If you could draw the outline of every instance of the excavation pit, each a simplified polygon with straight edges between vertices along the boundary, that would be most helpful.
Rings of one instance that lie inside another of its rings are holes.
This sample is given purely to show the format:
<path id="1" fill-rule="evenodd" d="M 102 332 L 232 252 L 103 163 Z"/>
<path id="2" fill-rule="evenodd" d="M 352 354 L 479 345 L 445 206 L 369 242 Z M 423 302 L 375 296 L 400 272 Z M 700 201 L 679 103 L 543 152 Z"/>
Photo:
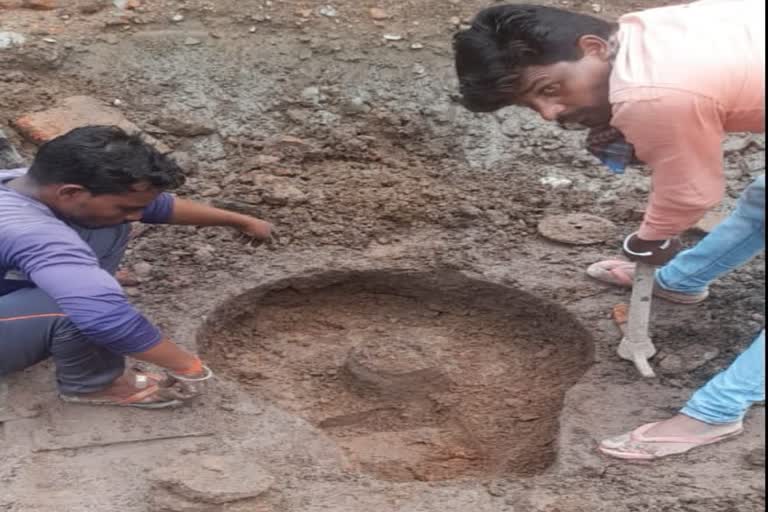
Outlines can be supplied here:
<path id="1" fill-rule="evenodd" d="M 593 342 L 586 330 L 563 308 L 516 289 L 450 272 L 428 273 L 387 271 L 368 272 L 332 273 L 287 280 L 237 296 L 216 310 L 201 333 L 200 344 L 205 356 L 218 371 L 252 389 L 253 393 L 310 421 L 336 441 L 352 464 L 380 479 L 392 481 L 427 481 L 504 476 L 530 476 L 546 470 L 556 458 L 558 419 L 565 393 L 581 376 L 592 362 Z"/>

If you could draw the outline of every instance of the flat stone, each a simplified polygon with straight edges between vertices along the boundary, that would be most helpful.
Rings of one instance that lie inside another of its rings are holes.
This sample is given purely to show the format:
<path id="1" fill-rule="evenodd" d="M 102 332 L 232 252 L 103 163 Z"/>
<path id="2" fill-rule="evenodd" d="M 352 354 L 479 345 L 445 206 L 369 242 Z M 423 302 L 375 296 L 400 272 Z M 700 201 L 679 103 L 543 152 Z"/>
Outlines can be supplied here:
<path id="1" fill-rule="evenodd" d="M 706 345 L 694 344 L 668 355 L 661 360 L 659 364 L 659 369 L 664 373 L 669 374 L 673 374 L 690 372 L 699 368 L 719 355 L 719 349 Z"/>
<path id="2" fill-rule="evenodd" d="M 157 118 L 153 119 L 153 124 L 171 134 L 183 137 L 193 137 L 214 134 L 216 129 L 210 120 L 184 113 L 170 113 Z"/>
<path id="3" fill-rule="evenodd" d="M 274 478 L 251 460 L 247 460 L 237 455 L 229 456 L 189 456 L 181 458 L 171 465 L 159 468 L 153 471 L 150 477 L 155 485 L 189 501 L 220 505 L 237 501 L 256 498 L 268 491 L 274 483 Z"/>
<path id="4" fill-rule="evenodd" d="M 559 242 L 575 245 L 585 245 L 601 243 L 615 236 L 617 229 L 614 223 L 602 218 L 590 214 L 576 213 L 572 214 L 550 216 L 543 219 L 538 226 L 539 233 L 546 238 Z"/>

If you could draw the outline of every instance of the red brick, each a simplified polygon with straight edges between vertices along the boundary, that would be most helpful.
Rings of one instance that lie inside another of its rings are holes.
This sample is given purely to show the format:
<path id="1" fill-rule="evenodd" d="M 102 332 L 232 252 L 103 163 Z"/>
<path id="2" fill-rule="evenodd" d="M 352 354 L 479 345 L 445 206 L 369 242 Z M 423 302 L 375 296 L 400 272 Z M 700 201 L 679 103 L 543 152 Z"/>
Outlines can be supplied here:
<path id="1" fill-rule="evenodd" d="M 139 128 L 126 119 L 119 110 L 105 105 L 100 101 L 94 98 L 86 96 L 73 96 L 65 99 L 57 106 L 48 110 L 23 115 L 14 122 L 14 126 L 27 138 L 36 144 L 40 144 L 65 133 L 75 128 L 88 125 L 116 125 L 132 133 L 138 132 Z"/>
<path id="2" fill-rule="evenodd" d="M 53 10 L 62 7 L 61 0 L 23 0 L 22 7 L 30 9 L 41 10 Z"/>

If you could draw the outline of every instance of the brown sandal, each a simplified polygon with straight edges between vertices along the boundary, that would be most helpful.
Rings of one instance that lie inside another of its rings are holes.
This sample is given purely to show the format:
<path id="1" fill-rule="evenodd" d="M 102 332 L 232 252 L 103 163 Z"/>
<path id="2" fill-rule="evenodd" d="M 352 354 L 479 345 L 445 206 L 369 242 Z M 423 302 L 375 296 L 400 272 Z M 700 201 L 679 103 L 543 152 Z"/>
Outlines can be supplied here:
<path id="1" fill-rule="evenodd" d="M 146 373 L 142 373 L 137 376 L 137 384 L 140 379 L 145 384 L 150 381 L 154 382 L 139 391 L 123 399 L 105 398 L 90 398 L 86 395 L 60 395 L 60 399 L 69 403 L 75 403 L 89 405 L 105 405 L 151 409 L 157 409 L 173 407 L 182 405 L 182 401 L 174 397 L 163 396 L 166 390 L 159 385 L 164 377 L 158 375 Z"/>

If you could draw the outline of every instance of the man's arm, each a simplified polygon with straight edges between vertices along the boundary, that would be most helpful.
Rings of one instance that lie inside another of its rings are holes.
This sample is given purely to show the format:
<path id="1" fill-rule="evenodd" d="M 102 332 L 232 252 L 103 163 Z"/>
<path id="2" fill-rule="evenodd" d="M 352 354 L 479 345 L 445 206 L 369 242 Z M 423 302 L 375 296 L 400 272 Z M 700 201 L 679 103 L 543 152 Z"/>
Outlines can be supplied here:
<path id="1" fill-rule="evenodd" d="M 201 366 L 198 358 L 163 337 L 159 330 L 138 312 L 127 300 L 121 288 L 111 275 L 99 267 L 96 257 L 81 238 L 58 220 L 20 217 L 11 225 L 18 226 L 36 224 L 36 230 L 13 228 L 0 232 L 7 239 L 2 256 L 16 266 L 55 301 L 61 310 L 80 332 L 94 343 L 103 346 L 111 351 L 153 363 L 177 373 L 186 374 Z"/>
<path id="2" fill-rule="evenodd" d="M 663 90 L 653 99 L 626 102 L 615 106 L 611 124 L 620 130 L 634 146 L 637 157 L 652 168 L 652 189 L 643 222 L 637 236 L 643 240 L 665 240 L 676 236 L 695 224 L 704 214 L 722 199 L 725 186 L 721 146 L 724 135 L 719 108 L 713 100 L 687 92 L 672 90 Z"/>
<path id="3" fill-rule="evenodd" d="M 165 224 L 230 227 L 238 230 L 248 236 L 264 241 L 268 240 L 274 235 L 272 225 L 265 221 L 246 215 L 217 208 L 190 200 L 175 197 L 167 193 L 163 193 L 147 207 L 141 222 L 156 224 L 160 223 Z"/>

